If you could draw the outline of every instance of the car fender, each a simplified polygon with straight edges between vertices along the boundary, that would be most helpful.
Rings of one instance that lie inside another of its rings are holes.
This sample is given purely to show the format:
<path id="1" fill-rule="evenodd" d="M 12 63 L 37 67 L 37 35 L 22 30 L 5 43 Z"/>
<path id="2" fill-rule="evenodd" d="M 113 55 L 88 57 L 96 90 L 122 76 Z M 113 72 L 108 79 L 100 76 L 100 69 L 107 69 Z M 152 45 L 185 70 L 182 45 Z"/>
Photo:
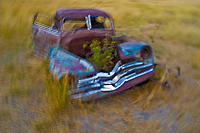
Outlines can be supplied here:
<path id="1" fill-rule="evenodd" d="M 58 80 L 66 74 L 72 75 L 76 76 L 80 78 L 84 76 L 92 75 L 96 73 L 96 69 L 95 66 L 90 63 L 86 60 L 67 51 L 63 51 L 62 49 L 57 46 L 58 47 L 52 47 L 50 51 L 49 62 L 49 69 L 52 75 L 58 79 L 56 80 Z"/>
<path id="2" fill-rule="evenodd" d="M 139 42 L 127 42 L 117 45 L 117 48 L 119 59 L 123 61 L 124 60 L 129 60 L 131 59 L 136 60 L 136 59 L 144 62 L 144 64 L 151 63 L 153 63 L 153 53 L 152 49 L 148 44 Z M 146 48 L 149 55 L 148 56 L 144 58 L 143 56 L 143 52 L 144 48 L 145 50 Z"/>

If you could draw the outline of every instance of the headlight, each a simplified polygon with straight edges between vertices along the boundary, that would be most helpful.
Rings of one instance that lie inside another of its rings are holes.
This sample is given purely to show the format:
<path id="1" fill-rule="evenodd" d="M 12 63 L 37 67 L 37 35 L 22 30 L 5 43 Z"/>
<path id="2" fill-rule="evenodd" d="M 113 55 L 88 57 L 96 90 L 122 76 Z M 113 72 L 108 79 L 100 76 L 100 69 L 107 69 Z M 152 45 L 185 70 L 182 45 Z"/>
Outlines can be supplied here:
<path id="1" fill-rule="evenodd" d="M 148 46 L 144 46 L 140 51 L 141 57 L 144 59 L 146 59 L 150 57 L 152 53 L 152 51 L 151 47 Z"/>

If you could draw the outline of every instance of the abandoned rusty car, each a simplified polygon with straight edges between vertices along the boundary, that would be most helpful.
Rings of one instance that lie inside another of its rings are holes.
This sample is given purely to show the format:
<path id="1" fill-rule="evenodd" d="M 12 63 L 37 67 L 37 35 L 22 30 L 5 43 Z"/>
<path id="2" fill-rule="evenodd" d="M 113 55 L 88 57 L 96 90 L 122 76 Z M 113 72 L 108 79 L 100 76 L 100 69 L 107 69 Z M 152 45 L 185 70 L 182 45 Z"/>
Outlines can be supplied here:
<path id="1" fill-rule="evenodd" d="M 123 91 L 150 78 L 154 71 L 152 48 L 148 44 L 137 42 L 127 42 L 119 41 L 120 39 L 115 34 L 113 21 L 108 13 L 97 9 L 92 9 L 62 8 L 57 10 L 54 17 L 52 17 L 46 14 L 37 12 L 34 17 L 33 23 L 31 31 L 33 40 L 34 50 L 34 55 L 49 61 L 49 70 L 51 74 L 59 80 L 66 74 L 71 75 L 75 80 L 73 90 L 70 90 L 71 98 L 73 99 L 80 98 L 84 101 L 88 101 L 107 96 Z M 91 59 L 93 55 L 97 56 L 103 54 L 107 49 L 111 53 L 106 53 L 110 59 L 109 63 L 105 63 L 109 69 L 98 67 Z M 94 43 L 94 40 L 100 49 L 93 50 L 90 44 Z"/>

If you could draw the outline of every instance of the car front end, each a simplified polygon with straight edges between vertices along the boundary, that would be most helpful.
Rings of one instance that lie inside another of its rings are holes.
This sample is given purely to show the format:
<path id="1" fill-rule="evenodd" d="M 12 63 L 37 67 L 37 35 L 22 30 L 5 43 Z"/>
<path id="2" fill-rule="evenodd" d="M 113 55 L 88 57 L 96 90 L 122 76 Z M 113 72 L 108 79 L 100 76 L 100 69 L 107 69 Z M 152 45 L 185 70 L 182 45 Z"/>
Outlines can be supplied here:
<path id="1" fill-rule="evenodd" d="M 149 45 L 144 43 L 127 42 L 120 44 L 116 45 L 115 49 L 116 49 L 115 59 L 117 59 L 117 60 L 112 70 L 108 72 L 96 72 L 94 67 L 92 67 L 92 64 L 88 64 L 85 66 L 85 70 L 81 69 L 82 75 L 91 75 L 89 76 L 82 76 L 78 75 L 82 78 L 77 78 L 76 87 L 73 88 L 73 90 L 70 90 L 71 98 L 74 99 L 80 98 L 84 101 L 89 101 L 107 96 L 117 93 L 130 88 L 131 87 L 144 81 L 151 77 L 151 76 L 154 72 L 153 57 L 152 49 Z M 67 67 L 63 63 L 67 61 L 58 62 L 57 60 L 56 63 L 54 63 L 57 57 L 56 56 L 51 58 L 50 59 L 50 65 L 55 64 L 58 66 L 51 69 L 50 70 L 51 72 L 60 77 L 66 72 L 66 69 L 62 69 Z M 70 73 L 75 73 L 77 74 L 79 70 L 77 69 Z M 81 59 L 78 60 L 82 60 L 86 61 L 82 64 L 86 64 L 87 60 Z M 66 56 L 62 55 L 62 58 L 67 58 Z M 79 57 L 77 55 L 77 61 L 73 60 L 74 61 L 77 62 Z M 68 67 L 68 72 L 72 71 Z M 59 69 L 60 73 L 55 73 Z M 69 56 L 69 53 L 66 55 Z M 59 52 L 54 52 L 57 53 Z"/>

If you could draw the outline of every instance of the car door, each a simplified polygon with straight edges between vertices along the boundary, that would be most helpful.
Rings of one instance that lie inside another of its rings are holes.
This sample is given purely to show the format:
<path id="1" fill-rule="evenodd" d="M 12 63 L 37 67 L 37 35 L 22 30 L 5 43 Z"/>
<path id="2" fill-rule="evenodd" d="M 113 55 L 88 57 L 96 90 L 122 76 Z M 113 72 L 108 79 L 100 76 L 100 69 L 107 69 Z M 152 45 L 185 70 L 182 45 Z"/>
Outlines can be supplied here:
<path id="1" fill-rule="evenodd" d="M 49 15 L 42 13 L 36 13 L 34 17 L 32 28 L 31 30 L 32 36 L 33 41 L 34 55 L 40 58 L 42 58 L 47 59 L 48 57 L 49 52 L 52 46 L 59 45 L 60 37 L 60 33 L 59 29 L 55 28 L 56 27 L 54 21 L 53 17 Z"/>

